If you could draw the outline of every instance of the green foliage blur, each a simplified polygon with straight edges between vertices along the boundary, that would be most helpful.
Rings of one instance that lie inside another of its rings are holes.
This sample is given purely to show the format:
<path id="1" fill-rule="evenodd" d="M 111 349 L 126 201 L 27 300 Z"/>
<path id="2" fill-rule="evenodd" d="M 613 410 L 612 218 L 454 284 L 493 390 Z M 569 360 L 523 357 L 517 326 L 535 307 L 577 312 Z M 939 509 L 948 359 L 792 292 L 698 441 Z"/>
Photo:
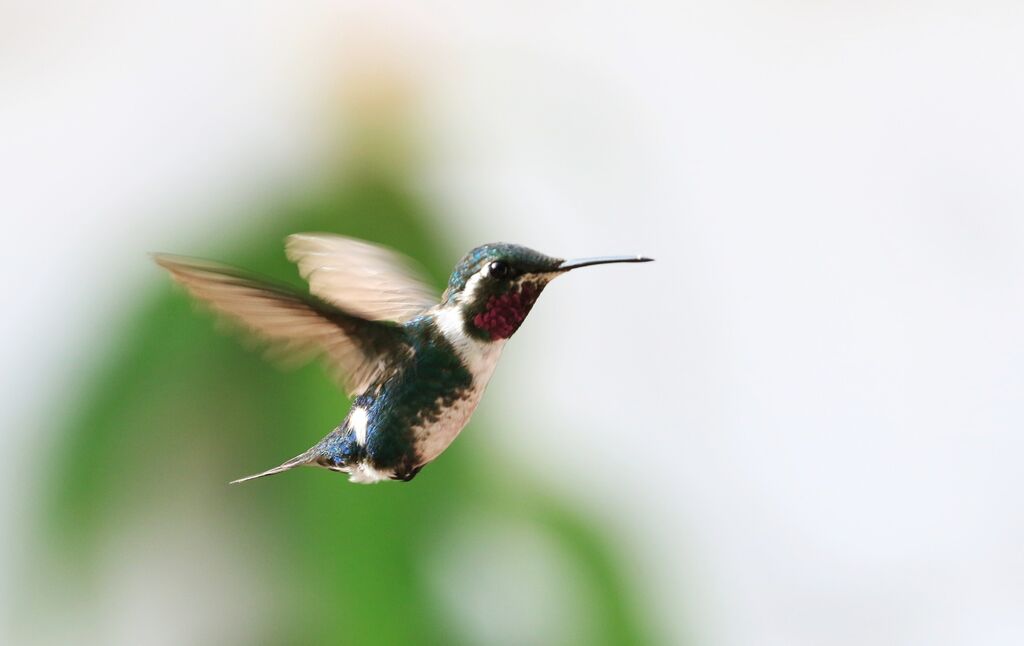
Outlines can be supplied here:
<path id="1" fill-rule="evenodd" d="M 293 644 L 455 644 L 472 642 L 472 636 L 443 606 L 425 560 L 455 525 L 500 519 L 523 524 L 551 539 L 576 579 L 583 611 L 554 635 L 537 635 L 535 643 L 640 644 L 656 641 L 640 602 L 597 527 L 547 491 L 475 449 L 490 436 L 515 431 L 514 419 L 488 429 L 477 420 L 454 446 L 411 482 L 358 486 L 327 470 L 304 469 L 235 487 L 226 481 L 271 466 L 307 448 L 344 418 L 348 403 L 318 365 L 286 373 L 271 365 L 240 336 L 218 328 L 217 321 L 166 280 L 116 327 L 116 350 L 89 371 L 90 378 L 71 397 L 75 405 L 61 417 L 52 450 L 45 455 L 46 504 L 42 506 L 39 554 L 57 574 L 52 581 L 71 600 L 102 594 L 102 570 L 129 527 L 157 519 L 167 527 L 194 528 L 227 546 L 233 557 L 224 567 L 249 571 L 241 580 L 255 581 L 262 604 L 257 626 L 224 625 L 217 633 L 239 643 Z M 297 231 L 329 231 L 376 241 L 420 260 L 439 287 L 462 250 L 439 245 L 440 233 L 428 206 L 410 191 L 402 174 L 385 172 L 370 165 L 341 173 L 327 188 L 303 194 L 267 208 L 251 229 L 201 249 L 165 250 L 215 258 L 281 279 L 298 281 L 297 271 L 284 258 L 282 240 Z M 232 623 L 230 606 L 244 600 L 223 598 L 223 622 Z M 160 272 L 145 257 L 139 249 L 140 271 Z M 136 549 L 161 553 L 159 538 Z M 159 570 L 148 585 L 162 586 Z M 189 623 L 188 611 L 175 621 Z M 182 561 L 181 569 L 200 566 Z"/>

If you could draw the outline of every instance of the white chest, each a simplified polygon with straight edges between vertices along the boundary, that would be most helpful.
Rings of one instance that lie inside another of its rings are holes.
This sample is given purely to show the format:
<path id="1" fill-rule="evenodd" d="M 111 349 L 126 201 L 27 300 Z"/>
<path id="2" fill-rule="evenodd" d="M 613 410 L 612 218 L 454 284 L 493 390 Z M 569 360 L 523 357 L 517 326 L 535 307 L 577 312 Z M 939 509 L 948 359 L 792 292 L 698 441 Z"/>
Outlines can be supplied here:
<path id="1" fill-rule="evenodd" d="M 453 346 L 473 377 L 473 387 L 452 405 L 444 408 L 440 416 L 435 421 L 415 429 L 419 439 L 419 452 L 426 463 L 433 460 L 448 447 L 466 425 L 479 402 L 493 373 L 506 340 L 490 341 L 480 341 L 466 334 L 461 314 L 453 308 L 440 311 L 437 316 L 438 327 Z"/>

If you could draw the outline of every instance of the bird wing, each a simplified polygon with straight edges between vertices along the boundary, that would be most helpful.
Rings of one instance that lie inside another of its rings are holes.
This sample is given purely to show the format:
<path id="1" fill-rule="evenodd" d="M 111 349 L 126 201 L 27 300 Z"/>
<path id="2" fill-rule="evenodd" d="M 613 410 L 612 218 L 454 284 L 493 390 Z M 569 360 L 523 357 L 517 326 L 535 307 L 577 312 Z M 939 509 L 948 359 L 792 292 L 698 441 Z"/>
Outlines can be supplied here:
<path id="1" fill-rule="evenodd" d="M 349 395 L 362 393 L 382 371 L 393 365 L 411 351 L 402 328 L 392 323 L 369 320 L 345 311 L 332 304 L 289 286 L 258 277 L 228 266 L 202 260 L 159 254 L 153 258 L 195 297 L 205 302 L 214 310 L 246 328 L 271 344 L 271 355 L 304 362 L 320 354 L 326 357 L 333 376 L 344 386 Z"/>
<path id="2" fill-rule="evenodd" d="M 311 293 L 347 311 L 370 320 L 406 322 L 439 302 L 439 296 L 421 279 L 413 261 L 391 250 L 361 241 L 331 234 L 317 233 L 303 233 L 289 236 L 286 241 L 286 251 L 288 258 L 297 264 L 302 277 L 309 282 Z"/>

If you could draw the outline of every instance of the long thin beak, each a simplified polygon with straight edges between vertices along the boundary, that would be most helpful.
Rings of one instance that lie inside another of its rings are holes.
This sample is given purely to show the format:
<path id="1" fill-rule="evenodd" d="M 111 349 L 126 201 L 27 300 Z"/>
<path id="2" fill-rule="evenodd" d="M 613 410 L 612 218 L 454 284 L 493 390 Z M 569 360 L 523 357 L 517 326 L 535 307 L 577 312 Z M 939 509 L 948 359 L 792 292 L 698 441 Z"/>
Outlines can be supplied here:
<path id="1" fill-rule="evenodd" d="M 616 263 L 630 263 L 649 262 L 654 259 L 640 256 L 609 256 L 602 257 L 578 259 L 563 261 L 557 270 L 562 271 L 566 271 L 582 267 L 594 265 Z"/>

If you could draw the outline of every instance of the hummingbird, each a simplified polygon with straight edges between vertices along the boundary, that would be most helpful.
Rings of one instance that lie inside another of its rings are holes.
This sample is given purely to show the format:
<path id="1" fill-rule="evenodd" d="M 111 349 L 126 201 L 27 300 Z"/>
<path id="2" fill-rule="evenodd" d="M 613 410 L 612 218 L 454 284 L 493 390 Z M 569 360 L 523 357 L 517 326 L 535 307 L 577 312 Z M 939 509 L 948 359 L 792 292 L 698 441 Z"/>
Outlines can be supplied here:
<path id="1" fill-rule="evenodd" d="M 345 419 L 310 449 L 273 468 L 235 480 L 234 484 L 283 472 L 301 466 L 317 466 L 348 474 L 350 482 L 375 483 L 384 480 L 410 481 L 449 446 L 467 424 L 481 398 L 508 339 L 518 330 L 549 281 L 571 270 L 600 264 L 648 262 L 653 259 L 639 256 L 618 256 L 563 260 L 515 244 L 490 243 L 474 248 L 457 263 L 440 298 L 418 274 L 412 261 L 394 251 L 356 239 L 326 233 L 301 233 L 286 237 L 285 253 L 308 283 L 308 291 L 215 262 L 157 253 L 153 259 L 194 297 L 270 345 L 270 354 L 308 360 L 320 355 L 353 402 Z"/>

